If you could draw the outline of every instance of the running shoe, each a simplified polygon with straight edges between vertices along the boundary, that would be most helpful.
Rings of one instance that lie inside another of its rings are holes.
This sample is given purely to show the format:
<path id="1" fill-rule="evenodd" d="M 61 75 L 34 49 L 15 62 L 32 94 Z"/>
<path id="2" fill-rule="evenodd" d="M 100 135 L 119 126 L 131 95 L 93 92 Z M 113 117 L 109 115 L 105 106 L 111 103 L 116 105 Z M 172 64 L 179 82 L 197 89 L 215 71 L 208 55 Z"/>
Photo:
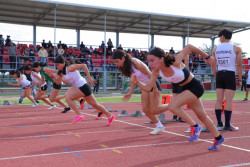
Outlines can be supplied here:
<path id="1" fill-rule="evenodd" d="M 248 101 L 247 97 L 246 99 L 245 97 L 243 101 Z"/>
<path id="2" fill-rule="evenodd" d="M 235 127 L 231 125 L 229 126 L 231 127 L 228 127 L 224 126 L 223 131 L 238 131 L 239 129 L 239 127 Z"/>
<path id="3" fill-rule="evenodd" d="M 217 150 L 220 145 L 225 141 L 225 139 L 222 135 L 222 138 L 219 140 L 214 139 L 214 141 L 213 146 L 211 146 L 207 149 L 212 150 Z"/>
<path id="4" fill-rule="evenodd" d="M 72 108 L 68 107 L 63 109 L 65 110 L 60 113 L 65 113 L 69 111 L 69 110 Z"/>
<path id="5" fill-rule="evenodd" d="M 85 99 L 82 98 L 80 101 L 80 109 L 82 110 L 84 107 Z"/>
<path id="6" fill-rule="evenodd" d="M 104 114 L 102 112 L 98 112 L 98 117 L 97 115 L 96 120 L 100 120 Z"/>
<path id="7" fill-rule="evenodd" d="M 202 129 L 202 128 L 198 123 L 198 126 L 196 127 L 191 127 L 191 135 L 188 141 L 191 142 L 192 142 L 198 139 L 199 136 Z"/>
<path id="8" fill-rule="evenodd" d="M 159 132 L 164 131 L 164 127 L 157 127 L 151 132 L 149 133 L 152 135 L 157 135 Z"/>
<path id="9" fill-rule="evenodd" d="M 33 106 L 32 104 L 32 108 L 37 107 L 38 104 L 36 102 Z"/>
<path id="10" fill-rule="evenodd" d="M 73 123 L 82 122 L 80 121 L 84 120 L 84 116 L 79 116 L 79 115 L 75 118 L 76 119 L 71 122 Z"/>
<path id="11" fill-rule="evenodd" d="M 115 117 L 116 116 L 112 115 L 110 116 L 112 117 L 108 118 L 108 124 L 107 122 L 106 126 L 110 126 L 113 121 L 114 121 Z"/>
<path id="12" fill-rule="evenodd" d="M 55 106 L 56 108 L 56 105 L 51 105 L 48 109 L 48 110 L 52 110 Z"/>

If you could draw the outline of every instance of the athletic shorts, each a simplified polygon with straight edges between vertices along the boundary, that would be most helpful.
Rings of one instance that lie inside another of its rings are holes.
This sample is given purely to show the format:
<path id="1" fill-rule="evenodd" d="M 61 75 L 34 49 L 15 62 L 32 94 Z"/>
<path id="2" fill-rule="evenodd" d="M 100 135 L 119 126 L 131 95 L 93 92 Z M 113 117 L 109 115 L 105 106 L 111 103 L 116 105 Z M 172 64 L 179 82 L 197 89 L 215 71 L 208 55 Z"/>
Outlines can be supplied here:
<path id="1" fill-rule="evenodd" d="M 182 92 L 182 87 L 177 84 L 173 83 L 172 84 L 172 93 L 177 93 L 178 94 Z"/>
<path id="2" fill-rule="evenodd" d="M 79 88 L 84 95 L 87 96 L 91 95 L 92 92 L 91 89 L 90 85 L 86 83 L 87 84 L 85 84 Z"/>
<path id="3" fill-rule="evenodd" d="M 231 71 L 223 70 L 219 71 L 218 71 L 216 75 L 216 88 L 225 89 L 236 90 L 236 83 L 235 72 Z"/>
<path id="4" fill-rule="evenodd" d="M 246 87 L 249 88 L 250 88 L 250 84 L 247 84 Z"/>
<path id="5" fill-rule="evenodd" d="M 45 86 L 41 86 L 41 91 L 46 91 L 47 89 L 47 84 L 43 85 Z"/>
<path id="6" fill-rule="evenodd" d="M 57 85 L 56 83 L 53 83 L 53 88 L 59 90 L 61 89 L 61 84 Z"/>
<path id="7" fill-rule="evenodd" d="M 28 86 L 22 88 L 24 89 L 28 88 L 32 85 L 28 85 Z"/>
<path id="8" fill-rule="evenodd" d="M 188 90 L 192 92 L 196 97 L 197 95 L 197 98 L 199 98 L 203 95 L 204 91 L 204 87 L 202 83 L 200 82 L 202 81 L 200 81 L 194 77 L 188 84 L 181 87 L 182 89 L 182 91 Z"/>
<path id="9" fill-rule="evenodd" d="M 158 90 L 161 90 L 161 86 L 159 81 L 157 79 L 156 82 L 156 86 Z M 153 88 L 152 88 L 150 92 L 153 92 Z"/>

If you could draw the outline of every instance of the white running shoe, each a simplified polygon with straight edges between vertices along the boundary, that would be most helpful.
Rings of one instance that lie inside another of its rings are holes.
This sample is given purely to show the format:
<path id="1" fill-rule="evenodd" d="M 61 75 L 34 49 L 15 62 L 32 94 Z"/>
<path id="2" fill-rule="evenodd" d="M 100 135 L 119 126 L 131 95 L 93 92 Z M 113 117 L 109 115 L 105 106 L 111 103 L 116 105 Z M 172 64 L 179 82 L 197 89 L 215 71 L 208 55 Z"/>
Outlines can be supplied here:
<path id="1" fill-rule="evenodd" d="M 51 105 L 48 109 L 48 110 L 52 110 L 55 106 L 56 108 L 56 105 Z"/>
<path id="2" fill-rule="evenodd" d="M 33 106 L 32 104 L 32 108 L 36 107 L 38 104 L 36 102 Z"/>
<path id="3" fill-rule="evenodd" d="M 157 135 L 159 132 L 164 131 L 164 127 L 157 127 L 151 132 L 149 133 L 152 135 Z"/>

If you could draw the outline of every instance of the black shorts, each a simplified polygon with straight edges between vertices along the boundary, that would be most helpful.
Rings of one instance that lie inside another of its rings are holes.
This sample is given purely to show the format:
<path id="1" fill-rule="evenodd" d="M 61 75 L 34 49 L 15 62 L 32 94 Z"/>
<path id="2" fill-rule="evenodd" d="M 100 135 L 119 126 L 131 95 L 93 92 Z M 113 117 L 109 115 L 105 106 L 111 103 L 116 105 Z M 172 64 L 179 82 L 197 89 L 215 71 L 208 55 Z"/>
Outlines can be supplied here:
<path id="1" fill-rule="evenodd" d="M 223 70 L 219 71 L 218 71 L 216 75 L 216 88 L 225 89 L 236 90 L 236 83 L 235 72 L 231 71 Z"/>
<path id="2" fill-rule="evenodd" d="M 61 84 L 57 85 L 56 83 L 53 83 L 53 88 L 59 90 L 61 89 Z"/>
<path id="3" fill-rule="evenodd" d="M 178 94 L 182 92 L 182 87 L 177 84 L 173 83 L 172 84 L 172 93 L 177 93 Z"/>
<path id="4" fill-rule="evenodd" d="M 250 88 L 250 84 L 248 84 L 247 83 L 246 88 Z"/>
<path id="5" fill-rule="evenodd" d="M 86 83 L 87 84 L 85 84 L 79 88 L 84 95 L 87 96 L 91 95 L 92 92 L 91 89 L 90 85 Z"/>
<path id="6" fill-rule="evenodd" d="M 22 88 L 24 89 L 28 88 L 32 85 L 28 85 L 28 86 Z"/>
<path id="7" fill-rule="evenodd" d="M 161 86 L 159 81 L 157 79 L 156 82 L 156 86 L 159 91 L 161 90 Z M 152 88 L 150 92 L 153 92 L 153 88 Z"/>
<path id="8" fill-rule="evenodd" d="M 188 90 L 192 92 L 196 97 L 197 95 L 197 98 L 199 98 L 203 95 L 204 91 L 204 87 L 202 83 L 200 82 L 202 81 L 200 81 L 194 77 L 188 84 L 181 87 L 182 89 L 182 91 Z"/>
<path id="9" fill-rule="evenodd" d="M 47 84 L 43 85 L 45 86 L 41 86 L 41 91 L 46 91 L 47 89 Z"/>

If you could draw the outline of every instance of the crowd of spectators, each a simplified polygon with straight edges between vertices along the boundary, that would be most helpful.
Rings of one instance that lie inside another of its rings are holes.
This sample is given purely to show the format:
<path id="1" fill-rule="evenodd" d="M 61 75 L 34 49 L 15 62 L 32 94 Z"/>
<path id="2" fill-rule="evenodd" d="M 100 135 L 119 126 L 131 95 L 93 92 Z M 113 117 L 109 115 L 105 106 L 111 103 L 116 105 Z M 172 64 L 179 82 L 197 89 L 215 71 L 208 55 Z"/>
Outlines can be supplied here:
<path id="1" fill-rule="evenodd" d="M 0 68 L 3 68 L 3 64 L 11 65 L 10 66 L 11 69 L 17 69 L 28 60 L 35 61 L 47 62 L 49 65 L 53 66 L 54 57 L 59 55 L 64 56 L 67 61 L 74 59 L 79 62 L 87 64 L 88 68 L 93 71 L 95 67 L 100 67 L 104 70 L 104 50 L 106 47 L 106 71 L 113 71 L 117 69 L 112 60 L 111 61 L 112 52 L 115 51 L 112 41 L 109 39 L 105 47 L 105 44 L 103 40 L 98 48 L 94 48 L 91 46 L 87 47 L 82 41 L 79 48 L 70 46 L 68 48 L 67 44 L 63 43 L 60 40 L 56 47 L 50 42 L 49 40 L 47 44 L 45 40 L 39 45 L 33 46 L 32 44 L 26 45 L 28 44 L 19 44 L 21 43 L 16 44 L 11 41 L 9 34 L 5 41 L 3 37 L 0 33 Z M 206 66 L 204 59 L 198 55 L 191 53 L 189 61 L 189 67 L 192 72 L 196 72 L 199 64 L 203 70 Z M 133 49 L 127 49 L 127 51 L 131 56 L 139 59 L 147 64 L 146 55 L 149 52 Z M 121 43 L 116 49 L 123 49 Z M 169 52 L 174 51 L 172 47 Z"/>
<path id="2" fill-rule="evenodd" d="M 54 57 L 59 55 L 64 56 L 67 61 L 74 59 L 79 62 L 87 64 L 87 65 L 92 72 L 95 67 L 101 67 L 104 71 L 104 50 L 106 47 L 106 71 L 113 71 L 118 68 L 113 64 L 112 58 L 111 60 L 112 52 L 115 50 L 111 39 L 109 39 L 106 46 L 105 45 L 103 40 L 101 44 L 98 48 L 93 48 L 92 46 L 86 47 L 82 41 L 79 48 L 70 46 L 69 47 L 65 44 L 60 41 L 55 48 L 49 40 L 47 44 L 45 40 L 39 45 L 33 46 L 32 44 L 26 45 L 28 44 L 19 44 L 21 43 L 15 44 L 11 40 L 9 35 L 5 41 L 0 34 L 0 68 L 3 68 L 3 64 L 9 65 L 11 69 L 17 69 L 27 61 L 31 60 L 32 61 L 37 61 L 46 62 L 50 65 L 53 66 Z M 131 54 L 131 56 L 139 59 L 146 62 L 146 57 L 147 51 L 141 51 L 133 49 L 132 50 L 128 49 L 127 52 Z M 116 49 L 123 49 L 121 45 Z"/>

